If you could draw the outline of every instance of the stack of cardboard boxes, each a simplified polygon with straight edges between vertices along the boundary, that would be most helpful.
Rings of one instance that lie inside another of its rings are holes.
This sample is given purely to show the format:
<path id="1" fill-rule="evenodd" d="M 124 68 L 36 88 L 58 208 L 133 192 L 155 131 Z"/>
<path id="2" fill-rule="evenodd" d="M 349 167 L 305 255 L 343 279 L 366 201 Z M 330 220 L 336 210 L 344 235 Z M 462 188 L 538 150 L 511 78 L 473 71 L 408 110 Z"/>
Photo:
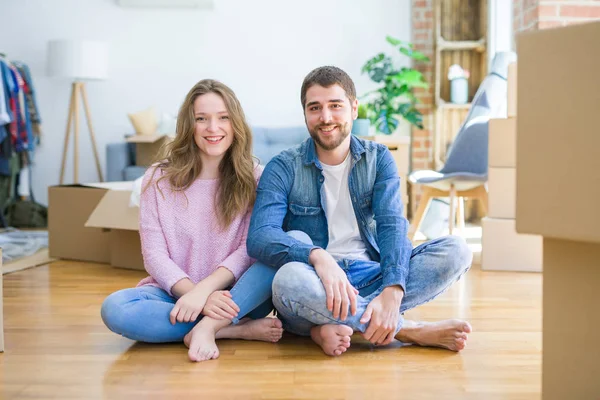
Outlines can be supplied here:
<path id="1" fill-rule="evenodd" d="M 517 169 L 516 154 L 517 132 L 516 128 L 517 122 L 517 63 L 511 63 L 508 70 L 508 118 L 494 119 L 489 120 L 488 215 L 482 222 L 482 270 L 531 271 L 538 272 L 542 270 L 542 238 L 536 235 L 518 234 L 516 230 L 515 218 L 516 214 L 516 181 Z"/>
<path id="2" fill-rule="evenodd" d="M 519 86 L 518 99 L 519 118 L 517 122 L 517 229 L 519 233 L 543 235 L 543 328 L 542 399 L 600 399 L 600 293 L 600 129 L 598 123 L 600 108 L 600 21 L 584 24 L 526 33 L 517 36 Z"/>

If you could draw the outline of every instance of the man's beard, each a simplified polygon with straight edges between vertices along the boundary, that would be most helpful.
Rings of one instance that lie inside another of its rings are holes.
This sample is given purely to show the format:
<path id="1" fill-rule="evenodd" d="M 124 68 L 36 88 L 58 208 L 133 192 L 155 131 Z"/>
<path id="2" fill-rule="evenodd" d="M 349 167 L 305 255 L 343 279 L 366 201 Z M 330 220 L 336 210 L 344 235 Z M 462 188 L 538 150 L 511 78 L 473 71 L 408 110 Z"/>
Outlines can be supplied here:
<path id="1" fill-rule="evenodd" d="M 348 127 L 348 123 L 343 125 L 339 124 L 334 124 L 334 127 L 337 127 L 339 132 L 336 138 L 331 137 L 332 140 L 325 142 L 318 132 L 321 127 L 328 127 L 333 124 L 323 124 L 316 126 L 312 131 L 308 131 L 313 139 L 322 149 L 330 151 L 335 149 L 347 138 L 350 133 L 350 128 Z"/>

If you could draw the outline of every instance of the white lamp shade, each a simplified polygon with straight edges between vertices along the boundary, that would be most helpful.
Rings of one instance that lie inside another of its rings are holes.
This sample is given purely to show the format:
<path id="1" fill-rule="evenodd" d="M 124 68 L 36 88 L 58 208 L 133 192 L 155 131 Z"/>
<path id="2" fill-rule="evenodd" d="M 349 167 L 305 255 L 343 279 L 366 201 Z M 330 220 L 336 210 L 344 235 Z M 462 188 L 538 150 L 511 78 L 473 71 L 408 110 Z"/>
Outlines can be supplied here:
<path id="1" fill-rule="evenodd" d="M 48 43 L 47 64 L 47 72 L 49 76 L 69 78 L 77 80 L 100 80 L 108 78 L 108 43 L 99 41 L 52 40 Z"/>

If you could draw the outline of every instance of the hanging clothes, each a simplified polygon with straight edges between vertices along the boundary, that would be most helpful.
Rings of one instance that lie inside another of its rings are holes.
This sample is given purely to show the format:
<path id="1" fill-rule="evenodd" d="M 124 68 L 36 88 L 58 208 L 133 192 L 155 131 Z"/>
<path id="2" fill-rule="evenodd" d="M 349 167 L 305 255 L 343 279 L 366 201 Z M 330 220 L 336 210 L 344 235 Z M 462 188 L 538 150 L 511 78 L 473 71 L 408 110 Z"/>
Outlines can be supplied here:
<path id="1" fill-rule="evenodd" d="M 14 108 L 12 103 L 14 81 L 7 62 L 4 58 L 0 57 L 0 80 L 2 84 L 0 88 L 4 99 L 3 104 L 0 109 L 1 110 L 0 129 L 0 175 L 5 176 L 11 176 L 10 161 L 13 150 L 12 138 L 16 133 L 16 120 L 14 114 Z"/>
<path id="2" fill-rule="evenodd" d="M 18 88 L 15 88 L 16 84 L 8 62 L 4 59 L 0 57 L 0 69 L 3 77 L 4 95 L 6 99 L 6 111 L 8 116 L 8 120 L 5 124 L 6 134 L 11 137 L 11 143 L 14 143 L 17 131 L 16 105 L 15 94 L 16 89 L 18 94 Z"/>
<path id="3" fill-rule="evenodd" d="M 14 64 L 24 81 L 24 90 L 26 107 L 28 114 L 27 120 L 30 126 L 29 132 L 32 134 L 29 138 L 31 144 L 30 151 L 33 151 L 36 145 L 40 143 L 41 133 L 42 133 L 41 126 L 41 120 L 35 96 L 35 92 L 33 82 L 29 68 L 27 65 L 20 62 L 14 62 Z"/>
<path id="4" fill-rule="evenodd" d="M 0 128 L 12 121 L 12 116 L 10 113 L 8 101 L 6 94 L 8 90 L 5 81 L 4 64 L 1 58 L 0 61 Z M 4 139 L 0 137 L 0 142 Z"/>
<path id="5" fill-rule="evenodd" d="M 0 208 L 0 216 L 4 216 L 6 205 L 17 200 L 17 177 L 31 168 L 31 162 L 36 146 L 40 143 L 41 133 L 41 118 L 35 95 L 33 81 L 29 67 L 24 62 L 10 61 L 5 55 L 0 55 Z M 21 188 L 20 196 L 25 197 L 31 197 L 29 191 Z"/>
<path id="6" fill-rule="evenodd" d="M 13 94 L 11 106 L 14 107 L 14 113 L 16 116 L 16 134 L 13 138 L 13 144 L 17 152 L 29 150 L 29 144 L 31 135 L 31 127 L 30 122 L 28 119 L 28 110 L 25 101 L 25 82 L 17 69 L 14 65 L 10 64 L 9 67 L 15 84 L 13 87 Z"/>
<path id="7" fill-rule="evenodd" d="M 3 85 L 2 85 L 4 101 L 4 107 L 0 108 L 0 126 L 5 125 L 5 132 L 0 132 L 0 143 L 3 139 L 3 135 L 8 133 L 11 137 L 12 145 L 15 151 L 20 152 L 26 151 L 33 152 L 37 143 L 39 145 L 41 134 L 41 118 L 35 95 L 34 86 L 29 67 L 25 63 L 17 61 L 11 62 L 5 57 L 0 57 L 0 73 L 2 77 Z"/>

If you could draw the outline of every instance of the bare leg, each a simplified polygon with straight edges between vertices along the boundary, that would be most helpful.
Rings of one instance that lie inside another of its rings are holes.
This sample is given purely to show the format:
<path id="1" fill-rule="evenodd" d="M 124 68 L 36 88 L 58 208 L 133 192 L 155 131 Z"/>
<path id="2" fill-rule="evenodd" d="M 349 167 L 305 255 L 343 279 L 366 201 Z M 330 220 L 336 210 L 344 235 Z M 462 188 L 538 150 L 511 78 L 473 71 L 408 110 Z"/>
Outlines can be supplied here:
<path id="1" fill-rule="evenodd" d="M 469 333 L 473 332 L 469 322 L 455 319 L 451 319 L 432 323 L 424 322 L 416 322 L 405 320 L 402 329 L 396 334 L 395 338 L 405 343 L 410 343 L 422 346 L 440 347 L 454 351 L 460 351 L 464 349 L 466 345 Z"/>
<path id="2" fill-rule="evenodd" d="M 253 320 L 249 318 L 245 318 L 236 325 L 230 325 L 218 331 L 216 335 L 216 339 L 232 339 L 255 340 L 275 343 L 281 339 L 283 332 L 282 324 L 280 320 L 276 318 L 264 318 Z"/>
<path id="3" fill-rule="evenodd" d="M 258 340 L 272 342 L 276 342 L 281 338 L 283 331 L 281 321 L 275 318 L 266 318 L 255 320 L 243 320 L 239 325 L 231 325 L 231 321 L 227 320 L 218 320 L 208 317 L 204 317 L 184 338 L 185 345 L 189 348 L 188 355 L 191 361 L 204 361 L 219 358 L 219 352 L 215 339 L 233 339 Z"/>

